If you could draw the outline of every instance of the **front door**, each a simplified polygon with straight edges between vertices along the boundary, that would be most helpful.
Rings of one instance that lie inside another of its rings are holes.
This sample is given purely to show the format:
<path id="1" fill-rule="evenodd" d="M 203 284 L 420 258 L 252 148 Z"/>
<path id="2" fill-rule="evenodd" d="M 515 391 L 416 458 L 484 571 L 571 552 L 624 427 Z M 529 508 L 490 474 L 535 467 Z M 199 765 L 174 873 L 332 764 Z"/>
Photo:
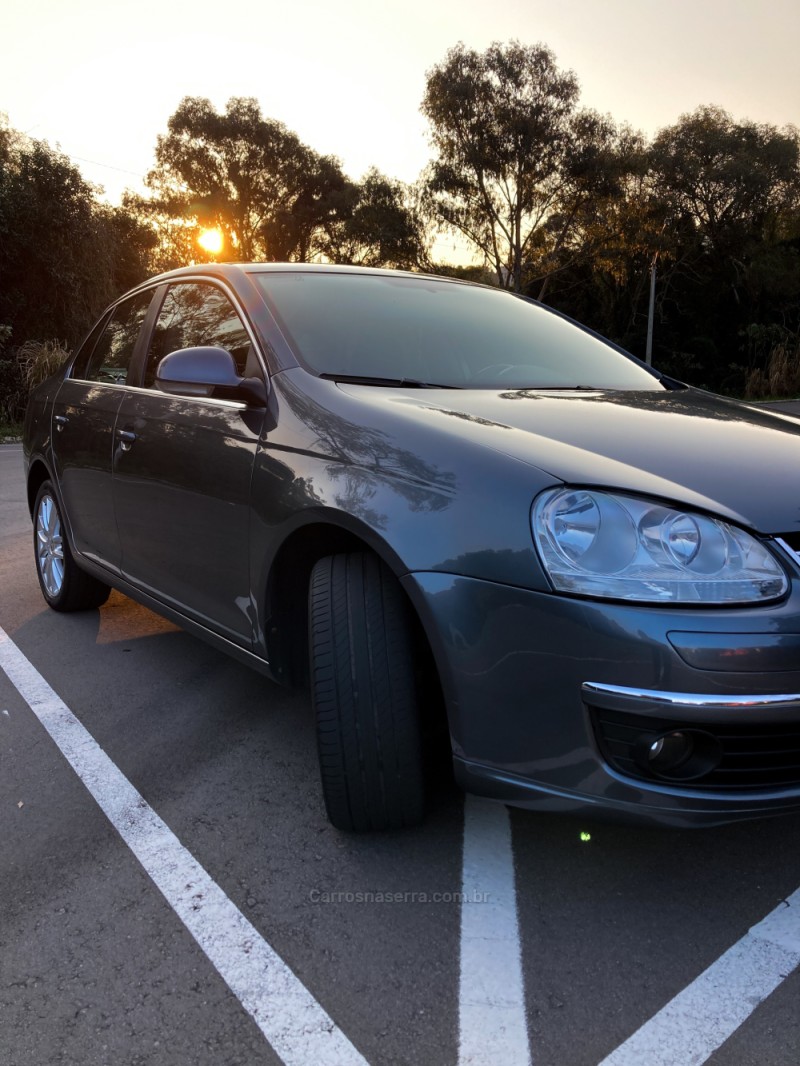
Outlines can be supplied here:
<path id="1" fill-rule="evenodd" d="M 172 351 L 196 345 L 218 345 L 231 351 L 242 376 L 262 373 L 249 333 L 226 294 L 210 282 L 175 283 L 168 290 L 158 318 L 144 368 L 144 387 L 125 396 L 118 414 L 114 464 L 114 502 L 122 549 L 122 571 L 127 579 L 179 611 L 247 647 L 252 643 L 254 626 L 250 586 L 250 496 L 252 469 L 265 412 L 227 401 L 167 395 L 155 389 L 155 371 L 160 358 Z"/>

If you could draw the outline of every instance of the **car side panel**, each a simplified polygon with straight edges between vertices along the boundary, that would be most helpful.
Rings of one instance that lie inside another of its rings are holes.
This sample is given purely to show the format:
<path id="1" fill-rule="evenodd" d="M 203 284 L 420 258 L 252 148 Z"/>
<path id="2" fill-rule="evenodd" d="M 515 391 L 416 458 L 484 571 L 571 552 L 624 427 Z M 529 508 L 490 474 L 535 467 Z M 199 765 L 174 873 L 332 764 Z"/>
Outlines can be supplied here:
<path id="1" fill-rule="evenodd" d="M 122 549 L 122 570 L 126 579 L 176 610 L 249 647 L 252 641 L 253 615 L 250 591 L 249 511 L 252 467 L 265 412 L 210 401 L 165 395 L 152 390 L 134 390 L 127 395 L 119 412 L 118 429 L 133 438 L 116 442 L 113 463 L 113 496 Z"/>
<path id="2" fill-rule="evenodd" d="M 123 387 L 66 379 L 59 390 L 52 411 L 52 451 L 56 475 L 75 549 L 80 554 L 114 572 L 119 572 L 120 551 L 112 497 L 112 459 L 116 416 L 124 395 Z"/>

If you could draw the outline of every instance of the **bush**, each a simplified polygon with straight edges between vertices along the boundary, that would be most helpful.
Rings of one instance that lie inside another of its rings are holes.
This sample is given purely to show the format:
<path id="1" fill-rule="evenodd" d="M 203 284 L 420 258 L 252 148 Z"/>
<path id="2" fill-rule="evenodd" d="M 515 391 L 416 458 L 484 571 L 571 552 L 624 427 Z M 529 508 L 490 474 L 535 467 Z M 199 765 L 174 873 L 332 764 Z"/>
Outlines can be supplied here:
<path id="1" fill-rule="evenodd" d="M 70 350 L 62 343 L 57 340 L 43 341 L 28 341 L 18 349 L 17 358 L 23 383 L 28 393 L 39 384 L 60 369 L 71 355 Z"/>
<path id="2" fill-rule="evenodd" d="M 30 391 L 62 366 L 69 357 L 70 351 L 58 340 L 41 342 L 29 341 L 16 350 L 10 349 L 0 352 L 0 423 L 14 424 L 22 420 Z M 0 326 L 0 344 L 4 337 Z"/>
<path id="3" fill-rule="evenodd" d="M 747 377 L 745 394 L 748 399 L 772 397 L 777 398 L 788 398 L 800 396 L 800 338 L 795 338 L 793 343 L 787 340 L 775 344 L 770 352 L 764 369 L 758 368 L 751 370 Z"/>

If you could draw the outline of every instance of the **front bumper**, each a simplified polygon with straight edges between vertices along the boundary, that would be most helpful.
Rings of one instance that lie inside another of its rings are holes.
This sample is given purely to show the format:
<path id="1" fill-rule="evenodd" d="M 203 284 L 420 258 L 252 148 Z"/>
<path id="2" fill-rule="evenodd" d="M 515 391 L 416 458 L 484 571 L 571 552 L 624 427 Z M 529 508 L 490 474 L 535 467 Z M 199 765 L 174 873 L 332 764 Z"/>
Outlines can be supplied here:
<path id="1" fill-rule="evenodd" d="M 439 669 L 448 710 L 456 778 L 469 791 L 523 807 L 564 812 L 594 810 L 635 820 L 678 825 L 709 825 L 800 810 L 800 595 L 796 587 L 783 603 L 758 608 L 694 609 L 605 603 L 531 591 L 460 576 L 429 572 L 408 575 L 404 581 L 425 625 Z M 660 776 L 647 760 L 648 745 L 674 732 L 690 736 L 707 758 L 689 766 L 688 779 Z"/>

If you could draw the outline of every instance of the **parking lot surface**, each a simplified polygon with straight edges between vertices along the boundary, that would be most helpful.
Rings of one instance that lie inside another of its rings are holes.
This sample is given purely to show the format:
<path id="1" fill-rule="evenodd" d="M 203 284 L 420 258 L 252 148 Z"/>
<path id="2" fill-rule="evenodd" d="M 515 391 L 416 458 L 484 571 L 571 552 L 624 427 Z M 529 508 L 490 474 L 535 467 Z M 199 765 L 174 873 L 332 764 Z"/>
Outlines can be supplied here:
<path id="1" fill-rule="evenodd" d="M 800 897 L 800 817 L 690 832 L 635 828 L 574 817 L 536 815 L 468 800 L 444 781 L 423 827 L 401 833 L 345 836 L 327 824 L 319 793 L 308 695 L 279 688 L 115 592 L 101 610 L 62 616 L 46 609 L 36 583 L 19 445 L 0 447 L 0 972 L 0 1062 L 6 1066 L 255 1066 L 279 1063 L 447 1064 L 573 1066 L 711 1063 L 715 1066 L 795 1066 L 800 1059 Z"/>

